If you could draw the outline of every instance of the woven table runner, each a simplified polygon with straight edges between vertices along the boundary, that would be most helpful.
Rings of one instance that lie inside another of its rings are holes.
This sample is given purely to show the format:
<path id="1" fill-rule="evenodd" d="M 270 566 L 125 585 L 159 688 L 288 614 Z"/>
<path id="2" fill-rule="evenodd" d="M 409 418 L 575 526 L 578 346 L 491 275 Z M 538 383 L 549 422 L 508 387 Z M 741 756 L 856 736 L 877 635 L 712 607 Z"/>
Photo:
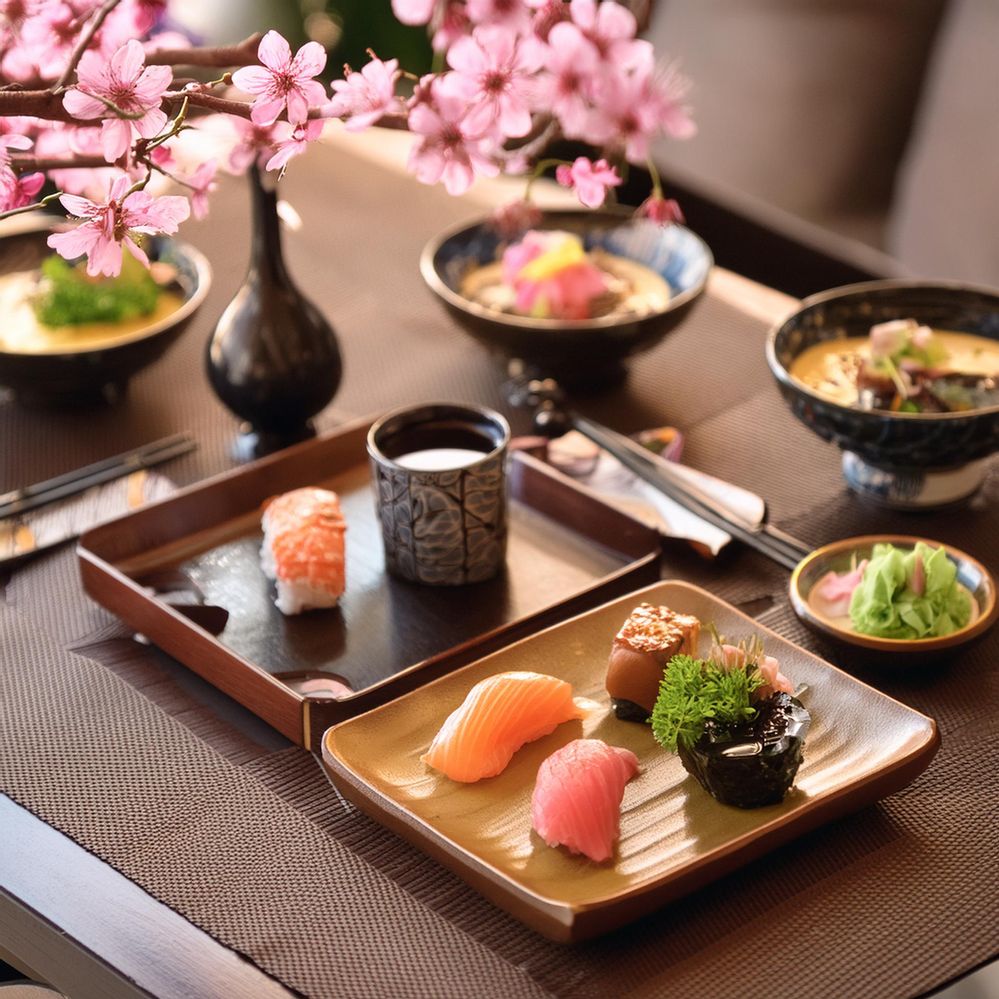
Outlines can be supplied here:
<path id="1" fill-rule="evenodd" d="M 995 834 L 999 779 L 999 640 L 995 633 L 957 657 L 942 675 L 867 672 L 803 630 L 786 603 L 787 573 L 747 550 L 710 563 L 671 543 L 664 558 L 664 576 L 690 579 L 731 601 L 769 607 L 759 619 L 940 721 L 942 751 L 922 778 L 881 805 L 817 831 L 693 896 L 606 938 L 570 948 L 548 943 L 490 905 L 451 874 L 341 801 L 307 752 L 257 744 L 191 694 L 162 654 L 132 642 L 122 625 L 84 597 L 70 548 L 36 559 L 0 582 L 8 606 L 0 610 L 0 789 L 291 988 L 310 995 L 665 995 L 768 996 L 790 990 L 800 997 L 916 995 L 993 958 L 999 948 L 999 839 Z M 498 367 L 446 319 L 421 284 L 414 262 L 426 237 L 468 212 L 442 194 L 375 168 L 349 170 L 332 151 L 319 149 L 290 173 L 285 193 L 308 223 L 286 241 L 290 270 L 337 326 L 346 355 L 346 381 L 320 425 L 410 401 L 440 398 L 472 400 L 503 408 Z M 965 511 L 902 518 L 861 505 L 842 486 L 836 452 L 794 421 L 783 407 L 762 358 L 765 325 L 708 295 L 686 323 L 634 366 L 626 388 L 578 403 L 585 412 L 624 431 L 668 423 L 684 428 L 688 462 L 766 495 L 774 520 L 813 543 L 874 529 L 923 533 L 969 549 L 994 569 L 999 561 L 999 475 L 994 464 L 982 495 Z M 212 220 L 185 231 L 215 265 L 215 283 L 203 310 L 172 352 L 135 380 L 124 407 L 86 415 L 28 411 L 0 402 L 0 492 L 183 428 L 197 435 L 200 450 L 164 469 L 180 484 L 227 468 L 234 422 L 210 395 L 202 371 L 203 342 L 241 280 L 245 261 L 225 241 L 245 225 L 246 195 L 236 183 L 214 200 Z M 526 429 L 525 416 L 507 411 L 517 431 Z M 393 216 L 405 204 L 405 225 Z"/>

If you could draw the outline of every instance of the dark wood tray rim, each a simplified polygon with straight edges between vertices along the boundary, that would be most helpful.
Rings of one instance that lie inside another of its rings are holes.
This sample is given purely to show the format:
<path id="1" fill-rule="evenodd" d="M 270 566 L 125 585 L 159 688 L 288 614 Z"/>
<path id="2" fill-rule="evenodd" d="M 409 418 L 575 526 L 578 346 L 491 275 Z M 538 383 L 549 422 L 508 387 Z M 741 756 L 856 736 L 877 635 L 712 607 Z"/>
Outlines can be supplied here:
<path id="1" fill-rule="evenodd" d="M 84 588 L 90 597 L 301 746 L 316 750 L 329 723 L 366 711 L 390 697 L 397 686 L 400 693 L 419 685 L 418 675 L 430 667 L 444 668 L 452 661 L 456 669 L 478 650 L 502 636 L 541 622 L 553 622 L 578 609 L 578 603 L 590 601 L 604 591 L 616 592 L 629 583 L 657 579 L 661 542 L 658 532 L 602 500 L 595 492 L 523 452 L 511 454 L 510 488 L 527 478 L 523 499 L 529 506 L 530 481 L 548 480 L 577 497 L 588 509 L 599 508 L 622 528 L 615 550 L 630 561 L 561 601 L 477 635 L 438 654 L 413 663 L 389 677 L 339 699 L 300 694 L 250 660 L 222 644 L 214 635 L 148 591 L 115 563 L 128 564 L 112 554 L 131 524 L 153 521 L 162 511 L 204 495 L 249 473 L 278 467 L 330 442 L 365 437 L 376 416 L 357 419 L 325 435 L 182 488 L 163 499 L 83 533 L 76 547 Z M 222 660 L 228 668 L 212 668 L 216 659 Z M 313 714 L 321 714 L 318 729 Z"/>

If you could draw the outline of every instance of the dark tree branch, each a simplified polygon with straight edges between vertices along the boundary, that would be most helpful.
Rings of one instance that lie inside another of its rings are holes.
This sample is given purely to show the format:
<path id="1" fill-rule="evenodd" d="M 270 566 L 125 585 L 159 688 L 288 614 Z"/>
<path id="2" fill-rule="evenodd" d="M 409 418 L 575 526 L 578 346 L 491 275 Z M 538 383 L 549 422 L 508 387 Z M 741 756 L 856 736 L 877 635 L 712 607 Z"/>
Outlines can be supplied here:
<path id="1" fill-rule="evenodd" d="M 147 65 L 170 65 L 213 68 L 220 68 L 251 65 L 257 63 L 257 50 L 263 34 L 257 33 L 234 45 L 218 47 L 194 47 L 182 49 L 166 49 L 147 53 L 145 61 Z"/>
<path id="2" fill-rule="evenodd" d="M 65 169 L 92 169 L 112 166 L 102 156 L 94 155 L 78 155 L 70 157 L 39 157 L 13 154 L 10 161 L 13 169 L 19 173 Z"/>

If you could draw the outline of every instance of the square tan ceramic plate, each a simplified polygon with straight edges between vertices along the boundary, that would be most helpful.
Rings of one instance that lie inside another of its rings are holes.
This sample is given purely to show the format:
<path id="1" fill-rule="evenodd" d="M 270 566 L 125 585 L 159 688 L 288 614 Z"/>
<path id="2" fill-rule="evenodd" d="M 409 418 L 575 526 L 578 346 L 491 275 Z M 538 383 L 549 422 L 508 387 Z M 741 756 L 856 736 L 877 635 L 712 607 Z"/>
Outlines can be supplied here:
<path id="1" fill-rule="evenodd" d="M 870 687 L 765 628 L 702 589 L 682 582 L 663 582 L 638 591 L 527 638 L 369 712 L 330 728 L 323 741 L 323 761 L 335 785 L 358 807 L 459 874 L 486 897 L 546 936 L 563 941 L 581 940 L 611 930 L 714 879 L 818 825 L 869 804 L 905 786 L 928 765 L 940 742 L 934 721 Z M 745 811 L 718 803 L 684 772 L 678 758 L 656 746 L 648 726 L 617 720 L 603 686 L 610 641 L 634 606 L 643 601 L 666 605 L 714 624 L 731 640 L 758 632 L 792 681 L 809 688 L 802 698 L 814 718 L 795 786 L 781 804 Z M 506 670 L 532 670 L 558 676 L 572 683 L 576 694 L 593 702 L 586 720 L 562 724 L 552 735 L 523 747 L 500 776 L 468 785 L 455 783 L 424 766 L 419 759 L 444 720 L 479 679 Z M 530 827 L 530 801 L 537 769 L 545 756 L 582 735 L 634 750 L 640 759 L 641 771 L 624 789 L 620 838 L 614 859 L 603 865 L 547 846 Z"/>

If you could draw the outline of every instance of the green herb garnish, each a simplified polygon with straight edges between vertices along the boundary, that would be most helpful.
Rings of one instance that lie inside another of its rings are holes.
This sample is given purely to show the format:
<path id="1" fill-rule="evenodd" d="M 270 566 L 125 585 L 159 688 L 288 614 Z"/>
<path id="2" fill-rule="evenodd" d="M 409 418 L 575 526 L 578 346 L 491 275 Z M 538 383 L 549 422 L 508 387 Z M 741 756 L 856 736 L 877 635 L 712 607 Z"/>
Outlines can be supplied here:
<path id="1" fill-rule="evenodd" d="M 709 660 L 697 659 L 688 655 L 676 655 L 668 662 L 651 718 L 652 731 L 658 743 L 674 753 L 679 744 L 691 749 L 702 735 L 707 721 L 712 720 L 722 727 L 733 728 L 751 720 L 757 715 L 750 702 L 751 694 L 765 683 L 752 659 L 745 668 L 727 669 Z"/>
<path id="2" fill-rule="evenodd" d="M 148 315 L 155 309 L 161 290 L 146 268 L 126 252 L 121 273 L 117 278 L 88 278 L 82 264 L 72 265 L 57 254 L 48 258 L 41 265 L 42 282 L 32 304 L 37 318 L 45 326 L 56 327 L 95 322 L 115 323 Z"/>

